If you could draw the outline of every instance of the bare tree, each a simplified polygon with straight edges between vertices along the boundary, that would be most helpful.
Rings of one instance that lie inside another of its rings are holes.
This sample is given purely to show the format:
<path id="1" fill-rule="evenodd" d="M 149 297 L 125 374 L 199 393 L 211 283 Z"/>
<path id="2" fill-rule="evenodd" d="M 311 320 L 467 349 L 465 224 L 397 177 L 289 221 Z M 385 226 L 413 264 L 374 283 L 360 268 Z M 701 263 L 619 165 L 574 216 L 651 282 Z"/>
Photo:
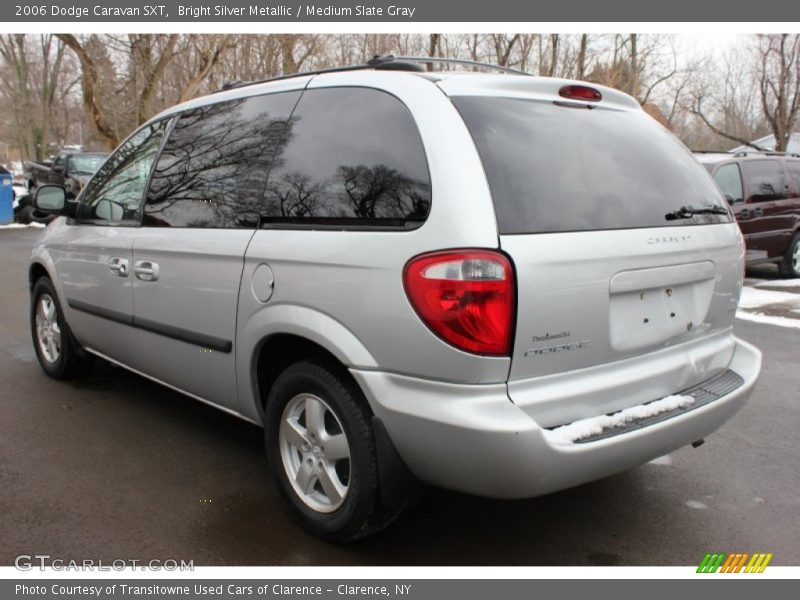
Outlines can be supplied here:
<path id="1" fill-rule="evenodd" d="M 228 36 L 208 36 L 205 43 L 199 44 L 196 36 L 132 34 L 125 39 L 108 37 L 105 44 L 114 46 L 116 52 L 122 54 L 123 61 L 127 66 L 122 88 L 111 94 L 103 94 L 100 86 L 103 82 L 98 64 L 98 58 L 92 54 L 89 43 L 98 40 L 90 36 L 83 42 L 70 33 L 57 35 L 78 57 L 82 72 L 82 89 L 84 106 L 91 119 L 94 130 L 110 149 L 119 143 L 121 135 L 109 117 L 110 107 L 122 100 L 133 97 L 134 102 L 126 114 L 135 116 L 133 122 L 126 122 L 122 135 L 132 128 L 146 122 L 156 111 L 156 92 L 160 89 L 164 90 L 162 83 L 170 65 L 178 61 L 182 63 L 183 77 L 175 79 L 183 83 L 169 90 L 169 98 L 163 98 L 158 107 L 188 99 L 198 92 L 201 84 L 219 61 L 227 45 Z M 296 65 L 304 59 L 291 55 L 291 65 Z M 288 61 L 291 54 L 287 48 L 282 55 L 284 62 Z"/>
<path id="2" fill-rule="evenodd" d="M 586 72 L 586 66 L 589 38 L 588 34 L 582 34 L 580 37 L 580 41 L 576 64 L 576 68 L 577 72 L 576 75 L 578 79 L 584 79 Z"/>
<path id="3" fill-rule="evenodd" d="M 85 111 L 91 116 L 91 121 L 96 132 L 109 148 L 113 148 L 118 145 L 119 139 L 108 119 L 101 103 L 97 101 L 97 93 L 96 86 L 98 79 L 98 68 L 94 59 L 74 34 L 58 34 L 59 39 L 75 53 L 80 63 L 82 72 L 82 92 Z"/>
<path id="4" fill-rule="evenodd" d="M 515 46 L 520 41 L 520 34 L 509 35 L 503 34 L 491 34 L 490 37 L 494 47 L 495 60 L 496 64 L 505 67 L 510 66 L 512 52 Z"/>
<path id="5" fill-rule="evenodd" d="M 711 131 L 719 137 L 759 150 L 769 149 L 754 141 L 768 131 L 775 136 L 774 151 L 785 151 L 798 119 L 800 108 L 800 34 L 755 35 L 752 47 L 748 53 L 733 52 L 727 59 L 724 71 L 720 77 L 711 77 L 693 91 L 690 111 Z"/>
<path id="6" fill-rule="evenodd" d="M 192 75 L 189 80 L 183 87 L 178 100 L 180 102 L 184 102 L 196 96 L 200 87 L 220 60 L 223 54 L 229 47 L 230 35 L 213 35 L 209 36 L 190 36 L 192 41 L 196 41 L 200 44 L 196 52 L 199 62 L 192 70 Z"/>
<path id="7" fill-rule="evenodd" d="M 671 36 L 647 34 L 392 34 L 358 34 L 200 35 L 80 35 L 62 34 L 40 45 L 33 36 L 3 35 L 0 60 L 0 115 L 0 133 L 14 135 L 26 155 L 36 154 L 34 135 L 26 128 L 28 120 L 35 121 L 48 139 L 65 140 L 79 130 L 88 143 L 112 147 L 140 123 L 166 107 L 215 90 L 233 80 L 256 80 L 311 69 L 363 62 L 375 54 L 424 55 L 492 62 L 547 76 L 585 79 L 617 88 L 634 95 L 650 114 L 688 138 L 710 143 L 721 138 L 708 127 L 750 141 L 754 132 L 769 131 L 761 100 L 762 93 L 775 123 L 784 123 L 781 136 L 785 138 L 797 113 L 796 93 L 792 95 L 796 58 L 796 36 L 762 36 L 764 71 L 770 75 L 759 88 L 752 72 L 741 72 L 725 81 L 732 91 L 723 98 L 713 84 L 713 63 L 701 60 L 690 62 L 675 50 Z M 452 69 L 452 65 L 427 65 L 429 70 Z M 693 109 L 703 113 L 710 125 L 706 126 Z M 85 110 L 64 109 L 82 102 Z M 89 124 L 89 134 L 84 136 L 83 123 Z M 50 102 L 51 110 L 46 114 L 43 107 Z M 42 51 L 50 58 L 44 65 Z"/>
<path id="8" fill-rule="evenodd" d="M 25 36 L 21 34 L 0 35 L 0 56 L 11 71 L 12 77 L 5 79 L 3 93 L 9 99 L 16 126 L 18 144 L 25 154 L 41 160 L 47 155 L 49 142 L 52 135 L 51 122 L 64 59 L 64 45 L 59 41 L 54 41 L 53 35 L 45 34 L 38 36 L 38 43 L 33 44 L 33 36 Z"/>
<path id="9" fill-rule="evenodd" d="M 170 34 L 166 36 L 147 34 L 129 34 L 131 69 L 133 73 L 133 83 L 136 89 L 140 89 L 137 105 L 137 125 L 143 124 L 152 114 L 153 98 L 158 84 L 165 72 L 168 64 L 172 59 L 178 40 L 178 34 Z"/>
<path id="10" fill-rule="evenodd" d="M 759 35 L 756 51 L 758 70 L 757 78 L 763 112 L 770 125 L 776 141 L 774 150 L 785 151 L 787 147 L 797 120 L 800 109 L 800 34 L 778 34 L 776 35 Z"/>

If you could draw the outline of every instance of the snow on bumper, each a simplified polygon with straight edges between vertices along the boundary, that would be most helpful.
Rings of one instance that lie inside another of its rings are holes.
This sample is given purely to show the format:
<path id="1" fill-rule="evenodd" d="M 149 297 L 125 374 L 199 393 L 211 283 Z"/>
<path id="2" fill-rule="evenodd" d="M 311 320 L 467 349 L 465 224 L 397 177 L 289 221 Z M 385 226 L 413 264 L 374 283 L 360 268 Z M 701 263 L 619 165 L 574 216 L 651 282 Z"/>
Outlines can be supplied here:
<path id="1" fill-rule="evenodd" d="M 464 385 L 435 382 L 381 372 L 352 370 L 354 376 L 363 389 L 374 412 L 383 422 L 398 451 L 414 474 L 421 480 L 434 485 L 487 497 L 508 498 L 532 497 L 571 487 L 626 470 L 700 439 L 714 431 L 740 409 L 750 395 L 760 372 L 761 354 L 756 348 L 738 339 L 729 367 L 743 379 L 742 385 L 723 397 L 647 426 L 587 443 L 573 443 L 550 430 L 544 429 L 510 401 L 504 384 Z"/>

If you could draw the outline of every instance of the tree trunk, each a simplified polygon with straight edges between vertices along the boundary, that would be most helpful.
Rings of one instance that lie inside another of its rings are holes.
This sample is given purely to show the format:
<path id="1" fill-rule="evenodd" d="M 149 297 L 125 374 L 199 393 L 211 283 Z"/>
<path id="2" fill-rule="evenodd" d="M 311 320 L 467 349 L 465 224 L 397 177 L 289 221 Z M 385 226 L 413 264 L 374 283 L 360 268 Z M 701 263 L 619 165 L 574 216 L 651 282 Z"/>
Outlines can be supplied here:
<path id="1" fill-rule="evenodd" d="M 638 99 L 639 85 L 639 69 L 638 42 L 638 34 L 630 34 L 629 38 L 630 44 L 630 67 L 629 88 L 628 93 L 633 97 Z"/>
<path id="2" fill-rule="evenodd" d="M 556 73 L 558 61 L 559 49 L 559 34 L 551 34 L 550 37 L 551 49 L 550 62 L 548 72 L 548 76 L 553 77 Z"/>
<path id="3" fill-rule="evenodd" d="M 441 34 L 429 34 L 428 57 L 437 57 L 439 51 L 441 47 Z M 431 63 L 427 63 L 425 68 L 429 71 L 433 71 L 435 65 Z"/>
<path id="4" fill-rule="evenodd" d="M 152 62 L 152 53 L 154 40 L 151 38 L 144 42 L 147 46 L 144 53 L 144 81 L 137 108 L 137 121 L 138 125 L 145 123 L 153 114 L 152 104 L 156 88 L 163 76 L 167 66 L 171 59 L 178 40 L 178 34 L 170 34 L 154 66 Z"/>
<path id="5" fill-rule="evenodd" d="M 58 38 L 76 54 L 81 65 L 82 77 L 81 81 L 84 107 L 97 134 L 111 150 L 118 146 L 119 140 L 114 130 L 108 122 L 105 112 L 96 97 L 96 90 L 95 83 L 98 78 L 98 71 L 95 62 L 74 34 L 57 34 Z"/>
<path id="6" fill-rule="evenodd" d="M 588 34 L 582 34 L 580 40 L 579 50 L 577 58 L 577 78 L 582 80 L 585 76 L 586 68 L 586 57 L 588 45 Z"/>
<path id="7" fill-rule="evenodd" d="M 209 74 L 213 68 L 219 61 L 228 43 L 229 35 L 224 35 L 218 37 L 214 47 L 204 53 L 202 61 L 200 66 L 195 74 L 183 90 L 179 98 L 179 102 L 184 102 L 194 97 L 199 87 Z"/>

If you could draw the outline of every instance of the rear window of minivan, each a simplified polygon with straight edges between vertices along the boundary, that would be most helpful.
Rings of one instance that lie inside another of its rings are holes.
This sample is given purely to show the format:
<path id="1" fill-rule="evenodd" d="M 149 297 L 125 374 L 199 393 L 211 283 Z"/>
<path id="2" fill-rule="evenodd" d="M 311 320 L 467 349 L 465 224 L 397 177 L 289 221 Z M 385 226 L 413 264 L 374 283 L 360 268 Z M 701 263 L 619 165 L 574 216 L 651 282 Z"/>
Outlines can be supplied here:
<path id="1" fill-rule="evenodd" d="M 667 220 L 666 215 L 684 206 L 727 206 L 709 174 L 674 136 L 644 113 L 597 107 L 588 108 L 527 99 L 465 96 L 452 99 L 471 133 L 482 160 L 495 206 L 500 234 L 515 234 L 675 226 L 731 222 L 730 214 L 704 214 L 685 219 Z"/>

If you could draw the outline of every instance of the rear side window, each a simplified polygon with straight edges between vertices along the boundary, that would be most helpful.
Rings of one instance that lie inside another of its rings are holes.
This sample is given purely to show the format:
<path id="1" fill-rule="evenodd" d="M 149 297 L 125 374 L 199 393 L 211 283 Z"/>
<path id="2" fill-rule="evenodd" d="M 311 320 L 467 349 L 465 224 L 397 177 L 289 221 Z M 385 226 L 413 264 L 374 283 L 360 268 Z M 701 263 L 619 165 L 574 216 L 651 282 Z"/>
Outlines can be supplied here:
<path id="1" fill-rule="evenodd" d="M 727 206 L 709 174 L 674 137 L 644 113 L 601 108 L 585 109 L 532 100 L 488 97 L 455 97 L 453 101 L 470 131 L 482 160 L 492 194 L 500 233 L 512 234 L 654 227 L 730 222 L 730 215 L 701 214 L 687 219 L 667 220 L 666 215 L 684 206 Z"/>
<path id="2" fill-rule="evenodd" d="M 788 197 L 788 183 L 783 168 L 777 160 L 755 160 L 742 162 L 742 166 L 747 180 L 747 202 L 762 202 L 782 199 Z"/>
<path id="3" fill-rule="evenodd" d="M 377 90 L 365 88 L 330 88 L 310 90 L 305 92 L 287 128 L 286 143 L 279 149 L 271 171 L 264 204 L 263 223 L 268 227 L 282 224 L 330 226 L 338 228 L 357 227 L 385 227 L 414 228 L 424 221 L 430 209 L 431 189 L 426 158 L 417 127 L 408 109 L 395 97 Z"/>
<path id="4" fill-rule="evenodd" d="M 800 161 L 787 161 L 786 165 L 789 176 L 793 184 L 795 196 L 800 196 Z"/>
<path id="5" fill-rule="evenodd" d="M 714 177 L 723 194 L 731 198 L 733 203 L 740 203 L 744 201 L 743 188 L 740 170 L 738 164 L 728 164 L 719 168 Z"/>
<path id="6" fill-rule="evenodd" d="M 283 142 L 287 121 L 299 97 L 300 92 L 288 92 L 239 99 L 196 108 L 183 113 L 171 132 L 154 170 L 145 207 L 143 225 L 196 228 L 255 228 L 271 162 Z"/>

